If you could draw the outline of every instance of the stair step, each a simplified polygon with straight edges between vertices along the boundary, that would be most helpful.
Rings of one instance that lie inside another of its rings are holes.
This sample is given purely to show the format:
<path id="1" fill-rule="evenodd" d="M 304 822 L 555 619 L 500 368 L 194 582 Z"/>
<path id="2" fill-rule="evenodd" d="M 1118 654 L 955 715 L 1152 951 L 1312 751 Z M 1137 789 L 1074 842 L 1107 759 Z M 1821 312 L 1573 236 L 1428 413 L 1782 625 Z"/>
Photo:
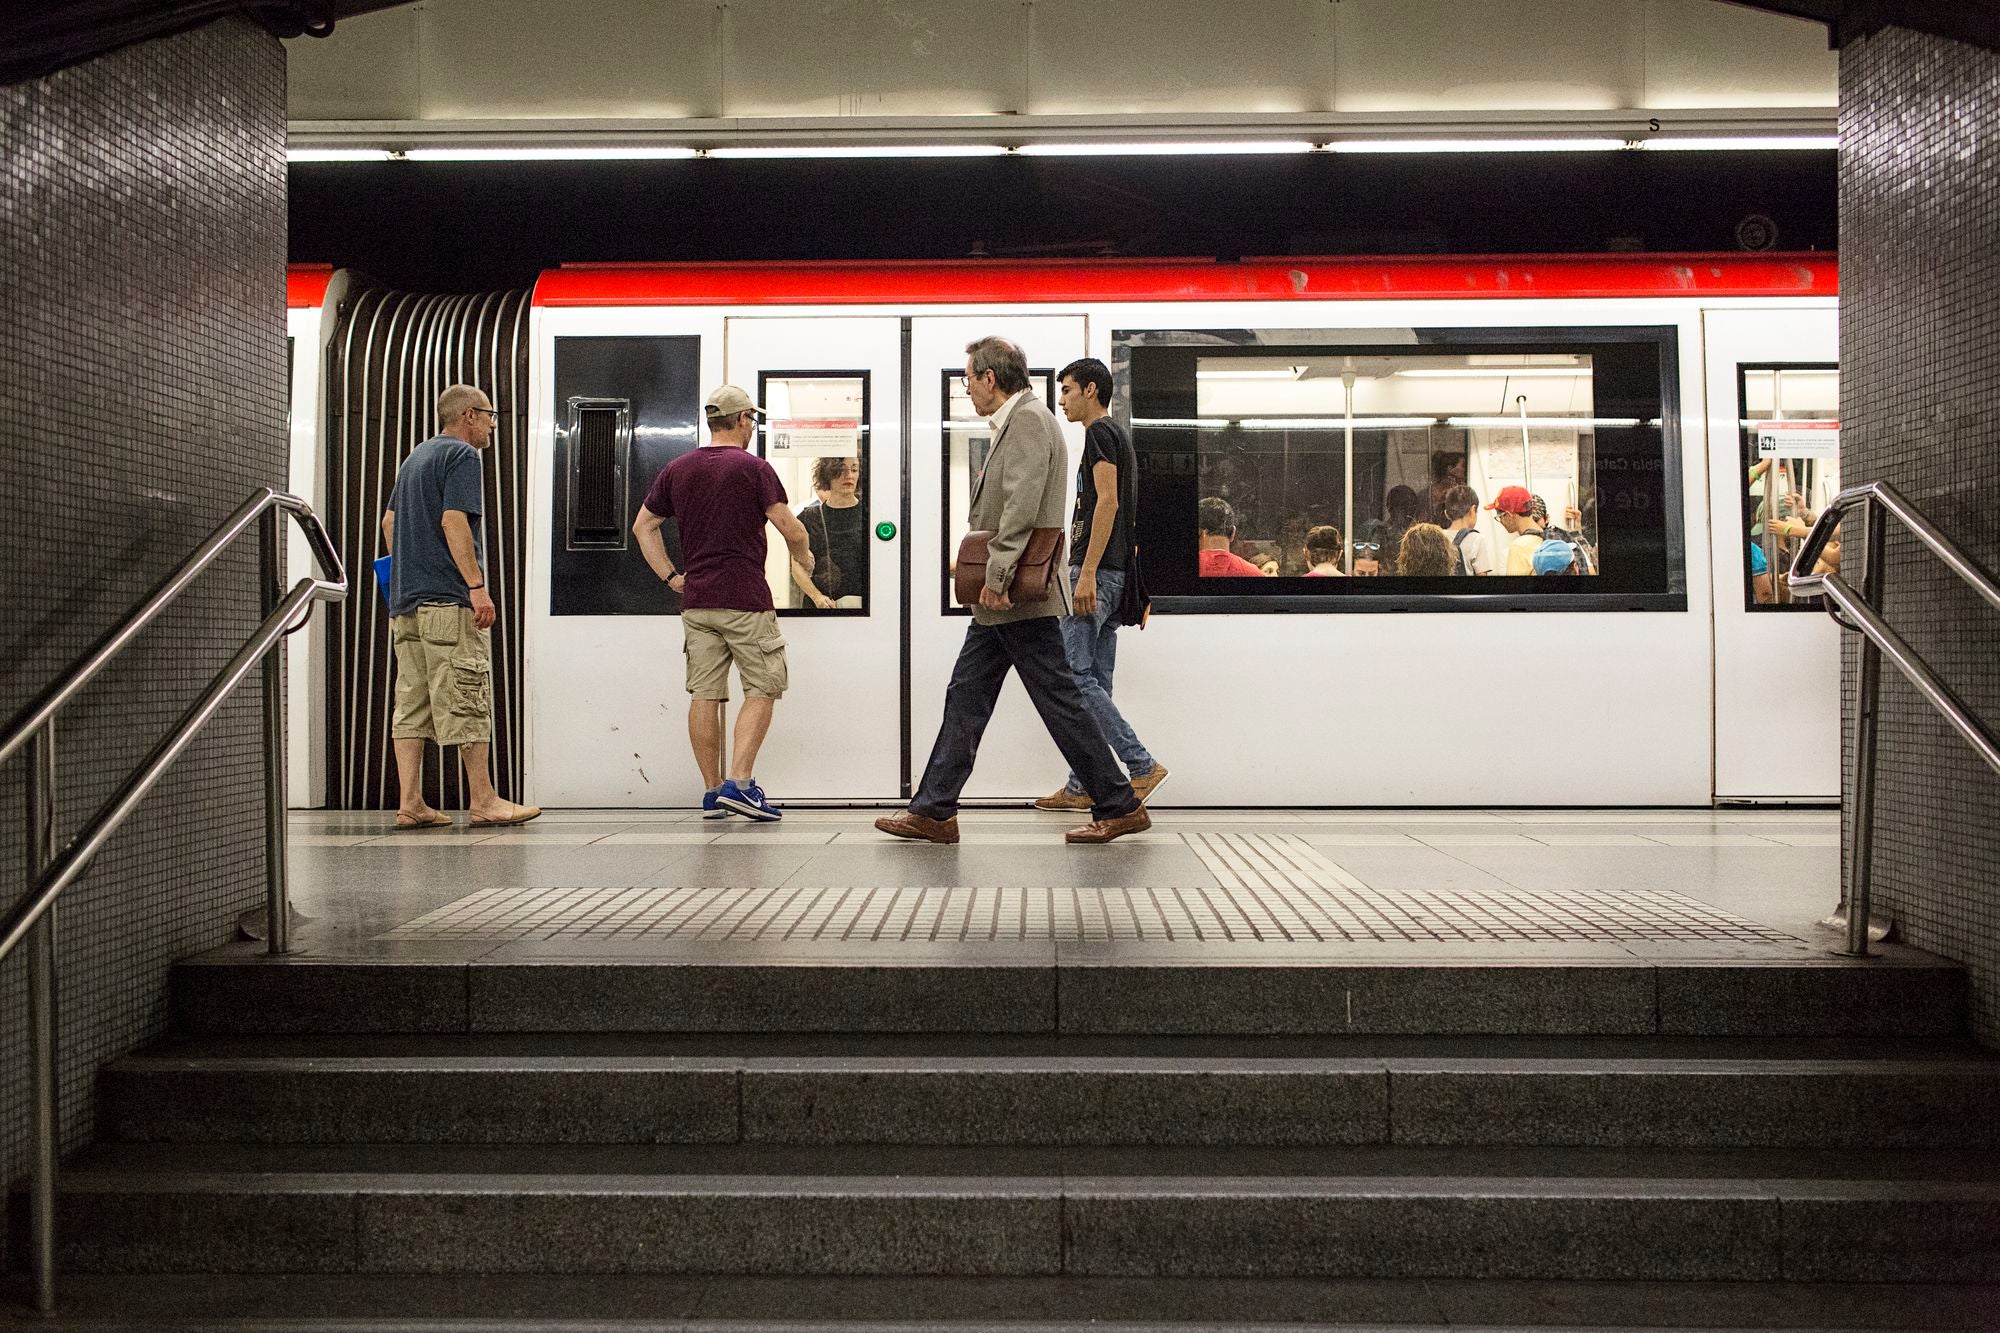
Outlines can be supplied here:
<path id="1" fill-rule="evenodd" d="M 698 1147 L 324 1147 L 99 1145 L 63 1174 L 58 1208 L 64 1268 L 81 1272 L 686 1273 L 1599 1279 L 1683 1281 L 1828 1281 L 1852 1275 L 1856 1261 L 1915 1281 L 1980 1281 L 2000 1270 L 2000 1153 L 1631 1152 L 1587 1149 L 946 1149 Z"/>
<path id="2" fill-rule="evenodd" d="M 371 1055 L 353 1040 L 292 1038 L 266 1051 L 249 1042 L 186 1042 L 112 1063 L 99 1076 L 99 1135 L 112 1141 L 261 1143 L 731 1143 L 1331 1145 L 1362 1144 L 1654 1147 L 2000 1147 L 2000 1058 L 1963 1051 L 1915 1053 L 1876 1044 L 1830 1059 L 1824 1042 L 1802 1055 L 1783 1044 L 1550 1038 L 1503 1054 L 1464 1040 L 1268 1042 L 1049 1040 L 1014 1051 L 972 1054 L 994 1043 L 880 1038 L 849 1052 L 832 1043 L 734 1041 L 733 1048 L 661 1038 L 579 1044 L 576 1038 L 429 1038 Z"/>
<path id="3" fill-rule="evenodd" d="M 600 1274 L 587 1276 L 65 1276 L 57 1314 L 34 1322 L 49 1333 L 130 1328 L 256 1331 L 430 1329 L 475 1333 L 586 1327 L 613 1333 L 670 1326 L 688 1333 L 748 1333 L 753 1330 L 925 1333 L 1004 1329 L 1017 1333 L 1065 1333 L 1114 1327 L 1127 1333 L 1236 1333 L 1244 1329 L 1394 1328 L 1404 1333 L 1460 1328 L 1658 1329 L 1668 1320 L 1681 1333 L 1726 1329 L 1989 1329 L 2000 1323 L 2000 1287 L 1972 1284 L 1671 1283 L 1580 1281 L 1009 1277 L 987 1278 L 703 1278 Z M 20 1305 L 26 1296 L 18 1282 L 8 1294 Z"/>
<path id="4" fill-rule="evenodd" d="M 1965 972 L 1953 964 L 1905 950 L 1865 963 L 1817 957 L 1785 961 L 1628 961 L 1359 963 L 1324 954 L 1279 960 L 1115 959 L 1086 954 L 1056 962 L 849 962 L 527 961 L 273 959 L 240 945 L 183 963 L 174 972 L 174 1009 L 181 1030 L 192 1033 L 767 1032 L 865 1032 L 1131 1034 L 1828 1035 L 1942 1037 L 1964 1030 Z"/>

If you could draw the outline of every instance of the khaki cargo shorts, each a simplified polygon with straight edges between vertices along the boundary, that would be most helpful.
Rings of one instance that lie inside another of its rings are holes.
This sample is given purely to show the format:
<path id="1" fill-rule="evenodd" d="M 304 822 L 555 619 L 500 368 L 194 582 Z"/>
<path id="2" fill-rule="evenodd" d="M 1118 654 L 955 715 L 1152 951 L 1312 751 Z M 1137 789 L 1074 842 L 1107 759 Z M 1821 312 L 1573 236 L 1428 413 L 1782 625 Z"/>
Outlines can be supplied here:
<path id="1" fill-rule="evenodd" d="M 492 692 L 489 632 L 475 627 L 472 610 L 452 604 L 422 605 L 411 615 L 390 617 L 391 635 L 397 670 L 392 737 L 398 739 L 432 739 L 441 745 L 458 745 L 492 739 Z"/>
<path id="2" fill-rule="evenodd" d="M 774 611 L 752 612 L 695 608 L 682 613 L 688 694 L 699 700 L 728 700 L 728 669 L 732 659 L 738 668 L 746 697 L 779 700 L 789 685 L 785 646 Z"/>

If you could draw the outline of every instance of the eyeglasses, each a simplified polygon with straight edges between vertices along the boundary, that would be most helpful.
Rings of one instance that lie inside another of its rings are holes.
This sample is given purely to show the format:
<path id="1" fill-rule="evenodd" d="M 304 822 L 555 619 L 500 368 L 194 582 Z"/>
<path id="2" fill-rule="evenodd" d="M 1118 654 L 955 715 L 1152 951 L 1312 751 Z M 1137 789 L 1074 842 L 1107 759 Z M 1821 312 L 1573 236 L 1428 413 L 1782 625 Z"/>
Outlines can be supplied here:
<path id="1" fill-rule="evenodd" d="M 492 417 L 497 421 L 498 415 L 497 409 L 476 407 L 468 410 L 473 412 L 486 414 Z"/>

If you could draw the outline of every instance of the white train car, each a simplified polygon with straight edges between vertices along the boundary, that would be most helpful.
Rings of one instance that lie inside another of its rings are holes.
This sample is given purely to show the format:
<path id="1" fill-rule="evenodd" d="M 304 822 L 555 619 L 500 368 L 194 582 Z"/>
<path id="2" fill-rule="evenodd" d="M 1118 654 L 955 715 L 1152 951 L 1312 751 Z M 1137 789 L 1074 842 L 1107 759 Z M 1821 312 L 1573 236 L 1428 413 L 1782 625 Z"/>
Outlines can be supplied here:
<path id="1" fill-rule="evenodd" d="M 965 620 L 950 603 L 945 567 L 989 436 L 957 385 L 969 340 L 997 333 L 1023 346 L 1041 393 L 1073 358 L 1096 356 L 1115 372 L 1114 413 L 1135 435 L 1149 626 L 1122 634 L 1116 694 L 1142 739 L 1174 771 L 1165 806 L 1698 806 L 1721 800 L 1833 800 L 1839 791 L 1837 638 L 1825 615 L 1786 605 L 1782 577 L 1757 576 L 1766 513 L 1809 515 L 1835 484 L 1838 397 L 1834 258 L 1730 255 L 1300 261 L 570 266 L 544 274 L 529 324 L 523 605 L 501 609 L 523 618 L 524 798 L 550 806 L 680 808 L 700 794 L 688 753 L 676 600 L 647 571 L 628 529 L 659 467 L 699 441 L 699 402 L 714 384 L 739 383 L 772 411 L 758 444 L 803 508 L 820 459 L 857 459 L 867 556 L 830 609 L 806 601 L 774 540 L 769 575 L 783 621 L 793 678 L 758 774 L 776 800 L 899 801 L 922 771 Z M 1580 542 L 1579 573 L 1473 577 L 1398 573 L 1397 538 L 1459 481 L 1479 494 L 1479 541 L 1503 571 L 1509 538 L 1486 508 L 1504 486 L 1525 485 Z M 1064 767 L 1018 687 L 1011 684 L 983 744 L 969 797 L 1016 801 L 1054 788 Z M 1265 571 L 1260 577 L 1201 577 L 1196 507 L 1212 496 L 1234 511 L 1234 551 Z M 1311 577 L 1301 563 L 1305 533 L 1339 528 L 1341 577 Z M 1768 480 L 1751 476 L 1761 435 L 1780 461 Z M 1768 555 L 1788 558 L 1775 523 Z"/>

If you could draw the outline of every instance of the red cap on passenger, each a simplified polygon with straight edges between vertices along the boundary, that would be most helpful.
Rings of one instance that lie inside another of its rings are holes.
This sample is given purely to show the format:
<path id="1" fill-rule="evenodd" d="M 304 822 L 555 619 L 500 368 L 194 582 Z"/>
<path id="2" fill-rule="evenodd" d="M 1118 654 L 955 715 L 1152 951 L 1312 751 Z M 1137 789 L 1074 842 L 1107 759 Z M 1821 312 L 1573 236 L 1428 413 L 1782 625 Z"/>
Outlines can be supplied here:
<path id="1" fill-rule="evenodd" d="M 1495 499 L 1485 507 L 1496 512 L 1524 515 L 1532 511 L 1532 497 L 1527 489 L 1521 486 L 1507 486 L 1502 489 Z"/>

